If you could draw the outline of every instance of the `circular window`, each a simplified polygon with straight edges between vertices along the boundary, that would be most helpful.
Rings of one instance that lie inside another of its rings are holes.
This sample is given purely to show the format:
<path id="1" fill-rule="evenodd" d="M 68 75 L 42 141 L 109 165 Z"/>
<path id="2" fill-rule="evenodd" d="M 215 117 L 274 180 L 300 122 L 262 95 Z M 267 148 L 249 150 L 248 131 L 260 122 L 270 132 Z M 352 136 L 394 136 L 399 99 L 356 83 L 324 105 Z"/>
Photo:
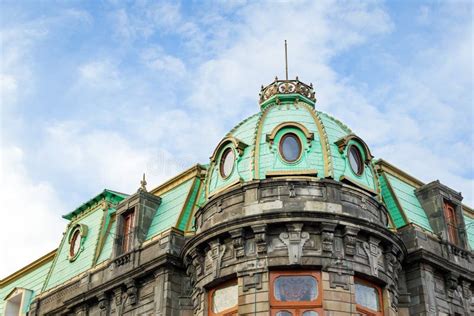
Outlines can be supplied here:
<path id="1" fill-rule="evenodd" d="M 80 229 L 79 228 L 74 231 L 72 236 L 70 240 L 70 247 L 69 252 L 70 258 L 72 258 L 76 257 L 80 249 L 81 239 L 80 233 Z"/>
<path id="2" fill-rule="evenodd" d="M 232 173 L 234 165 L 235 157 L 235 156 L 234 152 L 232 148 L 227 148 L 222 155 L 220 161 L 220 173 L 222 178 L 226 178 Z"/>
<path id="3" fill-rule="evenodd" d="M 355 174 L 360 176 L 363 172 L 364 168 L 364 166 L 361 153 L 359 149 L 354 145 L 349 146 L 349 163 L 352 170 Z"/>
<path id="4" fill-rule="evenodd" d="M 282 136 L 280 143 L 280 153 L 283 159 L 288 162 L 293 162 L 299 159 L 301 154 L 302 148 L 302 146 L 299 138 L 296 134 L 292 133 L 288 133 Z"/>

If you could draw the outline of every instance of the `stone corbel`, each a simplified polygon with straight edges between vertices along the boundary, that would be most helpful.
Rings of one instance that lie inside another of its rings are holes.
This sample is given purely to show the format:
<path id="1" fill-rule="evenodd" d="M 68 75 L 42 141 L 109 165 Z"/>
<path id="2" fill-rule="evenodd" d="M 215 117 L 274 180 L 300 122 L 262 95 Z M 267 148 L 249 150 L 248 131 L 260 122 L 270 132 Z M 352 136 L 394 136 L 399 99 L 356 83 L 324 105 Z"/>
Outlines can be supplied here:
<path id="1" fill-rule="evenodd" d="M 378 271 L 379 267 L 378 263 L 379 259 L 382 255 L 382 252 L 379 246 L 380 240 L 372 236 L 369 237 L 369 242 L 363 242 L 363 248 L 367 254 L 368 260 L 372 275 L 377 276 L 378 276 Z"/>
<path id="2" fill-rule="evenodd" d="M 344 239 L 344 247 L 345 255 L 349 256 L 353 256 L 356 254 L 356 250 L 357 234 L 358 234 L 359 228 L 348 226 L 346 226 L 344 232 L 343 241 Z"/>
<path id="3" fill-rule="evenodd" d="M 321 241 L 323 254 L 325 252 L 330 253 L 332 254 L 334 250 L 334 234 L 336 226 L 336 224 L 330 223 L 323 223 L 321 229 L 322 230 L 321 235 Z"/>
<path id="4" fill-rule="evenodd" d="M 234 257 L 236 258 L 240 258 L 245 256 L 245 249 L 244 245 L 245 241 L 244 236 L 244 232 L 243 228 L 238 228 L 233 230 L 229 231 L 230 235 L 231 235 L 234 252 Z"/>
<path id="5" fill-rule="evenodd" d="M 454 291 L 457 289 L 458 285 L 458 277 L 460 277 L 456 274 L 451 272 L 445 275 L 446 277 L 446 283 L 448 295 L 451 299 L 452 298 L 454 297 Z"/>
<path id="6" fill-rule="evenodd" d="M 84 304 L 81 304 L 77 309 L 76 307 L 75 314 L 77 316 L 86 316 L 88 311 L 88 306 L 85 302 Z"/>
<path id="7" fill-rule="evenodd" d="M 126 286 L 127 290 L 126 290 L 128 302 L 132 305 L 133 305 L 137 304 L 138 300 L 138 290 L 137 285 L 135 280 L 131 279 L 126 281 Z"/>
<path id="8" fill-rule="evenodd" d="M 104 316 L 108 315 L 109 307 L 109 300 L 108 296 L 104 293 L 102 293 L 97 296 L 98 304 L 98 306 L 100 310 L 100 315 L 103 316 Z"/>
<path id="9" fill-rule="evenodd" d="M 289 264 L 300 264 L 303 253 L 303 247 L 306 242 L 310 237 L 309 232 L 302 232 L 303 224 L 299 223 L 286 224 L 287 232 L 280 233 L 279 237 L 283 243 L 287 246 L 288 252 Z"/>
<path id="10" fill-rule="evenodd" d="M 220 271 L 222 263 L 222 259 L 224 255 L 226 249 L 226 245 L 221 245 L 219 240 L 217 239 L 216 239 L 209 242 L 210 248 L 210 249 L 207 253 L 207 257 L 210 263 L 212 271 L 213 277 L 216 278 L 220 276 Z"/>
<path id="11" fill-rule="evenodd" d="M 263 224 L 259 225 L 254 225 L 250 227 L 253 229 L 255 241 L 257 254 L 266 254 L 267 250 L 266 234 L 266 230 L 267 228 L 266 224 Z"/>

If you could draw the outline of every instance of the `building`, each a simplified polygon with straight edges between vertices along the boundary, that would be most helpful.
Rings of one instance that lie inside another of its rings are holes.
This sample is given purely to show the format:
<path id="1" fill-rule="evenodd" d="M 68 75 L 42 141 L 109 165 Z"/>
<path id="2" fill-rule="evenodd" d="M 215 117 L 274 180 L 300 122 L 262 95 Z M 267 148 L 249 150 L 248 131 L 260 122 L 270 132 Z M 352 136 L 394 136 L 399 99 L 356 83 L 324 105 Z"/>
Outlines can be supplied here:
<path id="1" fill-rule="evenodd" d="M 194 166 L 148 192 L 144 180 L 136 193 L 125 194 L 106 189 L 63 217 L 70 221 L 58 248 L 10 276 L 0 281 L 0 310 L 3 315 L 256 315 L 295 316 L 342 315 L 474 315 L 474 211 L 462 203 L 462 194 L 436 181 L 426 184 L 381 159 L 374 159 L 367 144 L 339 120 L 316 110 L 313 87 L 297 80 L 276 80 L 260 90 L 260 111 L 236 125 L 217 145 L 208 164 Z"/>

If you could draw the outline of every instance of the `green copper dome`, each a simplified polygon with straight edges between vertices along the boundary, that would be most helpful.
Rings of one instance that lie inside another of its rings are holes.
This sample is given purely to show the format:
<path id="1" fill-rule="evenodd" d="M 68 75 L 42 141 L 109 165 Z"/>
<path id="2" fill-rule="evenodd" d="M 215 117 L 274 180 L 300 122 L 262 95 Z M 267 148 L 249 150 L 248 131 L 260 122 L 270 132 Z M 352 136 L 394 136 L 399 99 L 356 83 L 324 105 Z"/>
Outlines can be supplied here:
<path id="1" fill-rule="evenodd" d="M 217 146 L 211 157 L 206 184 L 206 194 L 208 198 L 215 194 L 239 183 L 275 177 L 285 177 L 292 176 L 317 178 L 330 178 L 365 190 L 375 195 L 379 190 L 372 162 L 372 156 L 365 142 L 354 134 L 348 127 L 336 119 L 315 109 L 316 100 L 312 85 L 307 85 L 297 80 L 277 80 L 261 90 L 260 97 L 260 111 L 244 120 L 232 129 Z M 235 157 L 234 165 L 231 169 L 227 158 L 225 175 L 222 169 L 227 156 Z M 285 159 L 285 150 L 289 155 L 293 159 Z M 229 148 L 234 151 L 234 155 L 228 155 Z"/>

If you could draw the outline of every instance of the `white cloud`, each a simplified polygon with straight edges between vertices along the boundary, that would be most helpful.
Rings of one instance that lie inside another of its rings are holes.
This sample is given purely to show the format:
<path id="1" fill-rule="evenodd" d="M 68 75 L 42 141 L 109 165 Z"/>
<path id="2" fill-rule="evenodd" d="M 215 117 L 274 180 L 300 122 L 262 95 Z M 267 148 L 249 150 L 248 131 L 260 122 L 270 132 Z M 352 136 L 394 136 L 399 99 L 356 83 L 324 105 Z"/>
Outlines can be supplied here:
<path id="1" fill-rule="evenodd" d="M 87 87 L 96 89 L 100 90 L 107 89 L 105 90 L 117 89 L 121 87 L 121 81 L 118 70 L 112 62 L 108 60 L 101 61 L 95 61 L 89 62 L 79 66 L 78 70 L 80 75 L 79 83 Z"/>
<path id="2" fill-rule="evenodd" d="M 63 208 L 63 204 L 58 198 L 57 193 L 50 183 L 43 181 L 36 182 L 31 180 L 23 162 L 25 153 L 18 147 L 10 146 L 1 148 L 0 156 L 1 160 L 0 169 L 1 184 L 0 189 L 0 199 L 2 223 L 0 231 L 0 243 L 2 247 L 2 260 L 0 260 L 0 278 L 4 277 L 57 247 L 61 238 L 61 233 L 65 223 L 58 214 Z"/>

